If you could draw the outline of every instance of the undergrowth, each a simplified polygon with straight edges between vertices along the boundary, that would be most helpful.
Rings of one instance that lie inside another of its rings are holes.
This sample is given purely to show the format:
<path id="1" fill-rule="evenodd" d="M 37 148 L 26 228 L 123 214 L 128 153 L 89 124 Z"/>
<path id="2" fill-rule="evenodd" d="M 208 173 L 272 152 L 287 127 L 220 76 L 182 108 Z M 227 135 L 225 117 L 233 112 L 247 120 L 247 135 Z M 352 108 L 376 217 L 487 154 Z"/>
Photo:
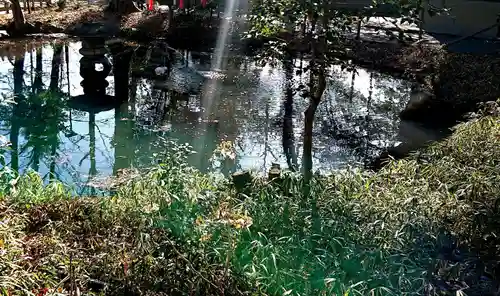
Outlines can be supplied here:
<path id="1" fill-rule="evenodd" d="M 378 173 L 351 170 L 337 173 L 330 177 L 314 177 L 308 195 L 303 194 L 304 183 L 298 175 L 288 174 L 272 181 L 256 178 L 246 190 L 238 193 L 227 179 L 200 173 L 184 164 L 187 151 L 183 146 L 160 166 L 128 181 L 110 198 L 72 198 L 63 186 L 56 183 L 44 187 L 39 176 L 31 174 L 18 178 L 6 176 L 3 187 L 4 199 L 0 203 L 0 295 L 69 293 L 78 290 L 83 294 L 98 293 L 109 295 L 459 295 L 498 295 L 500 234 L 498 229 L 500 214 L 500 121 L 498 114 L 483 116 L 458 126 L 450 138 L 404 160 L 391 163 Z"/>

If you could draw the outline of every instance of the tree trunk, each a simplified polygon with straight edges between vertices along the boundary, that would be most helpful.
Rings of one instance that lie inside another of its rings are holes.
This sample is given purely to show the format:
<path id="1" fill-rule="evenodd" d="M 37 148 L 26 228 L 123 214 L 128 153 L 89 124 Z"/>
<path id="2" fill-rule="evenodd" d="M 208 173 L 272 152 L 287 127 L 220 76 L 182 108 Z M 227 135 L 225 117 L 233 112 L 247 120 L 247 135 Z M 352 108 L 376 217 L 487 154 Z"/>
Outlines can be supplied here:
<path id="1" fill-rule="evenodd" d="M 59 86 L 60 67 L 62 59 L 62 54 L 63 46 L 61 45 L 57 45 L 54 47 L 54 51 L 52 61 L 51 76 L 49 88 L 52 91 L 56 91 L 59 89 L 58 84 Z"/>
<path id="2" fill-rule="evenodd" d="M 15 171 L 19 171 L 19 151 L 18 147 L 19 141 L 19 134 L 21 126 L 22 107 L 24 99 L 22 92 L 23 91 L 24 61 L 24 57 L 17 57 L 14 63 L 13 75 L 14 81 L 14 99 L 16 103 L 13 108 L 13 112 L 11 120 L 10 140 L 11 144 L 11 168 Z"/>
<path id="3" fill-rule="evenodd" d="M 20 3 L 19 0 L 10 0 L 11 2 L 12 11 L 13 15 L 13 22 L 11 23 L 11 27 L 9 30 L 9 35 L 24 35 L 24 31 L 26 24 L 26 22 L 22 8 Z"/>
<path id="4" fill-rule="evenodd" d="M 89 123 L 88 121 L 89 127 L 88 125 L 89 133 L 89 148 L 90 164 L 88 182 L 89 183 L 91 182 L 92 178 L 94 178 L 97 174 L 98 173 L 96 165 L 96 135 L 95 131 L 96 127 L 95 118 L 95 113 L 93 112 L 89 112 Z M 90 195 L 93 196 L 96 194 L 96 188 L 93 186 L 91 186 L 90 191 Z"/>
<path id="5" fill-rule="evenodd" d="M 318 105 L 314 100 L 311 100 L 309 106 L 305 112 L 304 111 L 305 119 L 303 145 L 303 165 L 302 163 L 303 169 L 304 177 L 307 183 L 312 177 L 312 171 L 313 167 L 312 156 L 313 134 L 313 130 L 314 118 Z"/>
<path id="6" fill-rule="evenodd" d="M 313 129 L 314 119 L 315 113 L 320 102 L 324 92 L 326 88 L 326 76 L 325 69 L 322 68 L 322 64 L 319 69 L 315 70 L 319 73 L 316 75 L 311 73 L 310 80 L 311 90 L 309 106 L 305 113 L 304 112 L 305 118 L 304 136 L 303 149 L 303 171 L 305 178 L 306 182 L 310 180 L 312 176 L 312 143 Z"/>
<path id="7" fill-rule="evenodd" d="M 35 76 L 33 86 L 33 92 L 37 94 L 41 92 L 43 89 L 43 83 L 42 79 L 43 73 L 43 59 L 42 50 L 43 49 L 39 48 L 36 51 L 36 58 L 35 65 L 36 63 L 35 70 Z"/>
<path id="8" fill-rule="evenodd" d="M 298 166 L 297 156 L 295 148 L 295 141 L 293 127 L 293 98 L 294 94 L 293 89 L 293 61 L 291 55 L 285 62 L 285 72 L 286 79 L 285 94 L 284 107 L 283 130 L 283 136 L 282 140 L 284 152 L 287 162 L 288 166 L 291 171 L 296 171 Z"/>
<path id="9" fill-rule="evenodd" d="M 130 65 L 133 54 L 133 50 L 131 48 L 117 44 L 110 47 L 113 59 L 113 68 L 115 88 L 115 99 L 120 102 L 124 102 L 128 101 L 129 93 L 129 79 Z"/>
<path id="10" fill-rule="evenodd" d="M 53 182 L 57 180 L 56 169 L 56 164 L 57 156 L 56 158 L 57 152 L 57 141 L 55 141 L 52 143 L 51 150 L 51 161 L 49 171 L 49 182 Z"/>
<path id="11" fill-rule="evenodd" d="M 39 169 L 40 159 L 41 158 L 40 145 L 37 144 L 39 143 L 35 143 L 33 147 L 32 162 L 32 170 L 38 173 Z"/>
<path id="12" fill-rule="evenodd" d="M 304 140 L 303 145 L 303 171 L 306 183 L 308 183 L 312 177 L 312 171 L 313 167 L 312 162 L 312 143 L 314 116 L 326 88 L 326 65 L 323 57 L 319 57 L 320 53 L 319 49 L 321 45 L 325 46 L 325 42 L 326 38 L 311 38 L 311 57 L 309 70 L 310 74 L 309 81 L 309 94 L 310 100 L 308 109 L 305 112 Z M 310 34 L 312 36 L 316 30 L 318 15 L 314 12 Z M 324 25 L 321 29 L 322 33 L 326 33 L 326 29 Z M 323 25 L 326 21 L 323 17 L 322 21 Z M 320 39 L 321 41 L 315 40 Z"/>

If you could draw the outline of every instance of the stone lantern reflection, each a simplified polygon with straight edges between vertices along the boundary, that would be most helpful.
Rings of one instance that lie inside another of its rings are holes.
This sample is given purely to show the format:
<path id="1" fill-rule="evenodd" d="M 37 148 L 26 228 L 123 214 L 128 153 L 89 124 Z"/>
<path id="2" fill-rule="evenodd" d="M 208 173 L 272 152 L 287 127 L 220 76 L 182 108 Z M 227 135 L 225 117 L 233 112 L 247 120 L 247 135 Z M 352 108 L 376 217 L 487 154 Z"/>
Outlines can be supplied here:
<path id="1" fill-rule="evenodd" d="M 82 40 L 82 46 L 79 52 L 83 56 L 80 60 L 80 75 L 83 79 L 80 84 L 84 90 L 82 95 L 72 97 L 69 103 L 70 107 L 74 109 L 91 113 L 91 115 L 99 112 L 111 110 L 116 106 L 115 97 L 106 94 L 106 88 L 110 85 L 106 79 L 112 71 L 112 64 L 106 55 L 108 51 L 105 44 L 105 39 L 96 37 L 92 38 L 89 37 Z"/>
<path id="2" fill-rule="evenodd" d="M 80 111 L 88 112 L 89 120 L 89 154 L 90 158 L 89 183 L 94 176 L 97 175 L 96 156 L 96 135 L 95 130 L 97 113 L 114 109 L 117 104 L 115 97 L 106 94 L 106 89 L 110 83 L 106 79 L 111 72 L 112 68 L 112 64 L 106 55 L 108 51 L 106 47 L 104 39 L 95 37 L 82 40 L 82 46 L 79 51 L 82 56 L 80 60 L 80 75 L 83 79 L 80 84 L 83 89 L 83 94 L 76 96 L 72 96 L 68 103 L 71 108 Z M 91 186 L 91 193 L 95 189 Z"/>
<path id="3" fill-rule="evenodd" d="M 112 67 L 110 60 L 105 56 L 108 52 L 107 48 L 106 48 L 104 39 L 98 38 L 94 39 L 87 39 L 82 41 L 82 47 L 79 51 L 83 56 L 80 60 L 80 74 L 83 79 L 81 85 L 83 88 L 84 94 L 103 95 L 105 94 L 105 89 L 109 84 L 105 78 L 110 74 Z"/>

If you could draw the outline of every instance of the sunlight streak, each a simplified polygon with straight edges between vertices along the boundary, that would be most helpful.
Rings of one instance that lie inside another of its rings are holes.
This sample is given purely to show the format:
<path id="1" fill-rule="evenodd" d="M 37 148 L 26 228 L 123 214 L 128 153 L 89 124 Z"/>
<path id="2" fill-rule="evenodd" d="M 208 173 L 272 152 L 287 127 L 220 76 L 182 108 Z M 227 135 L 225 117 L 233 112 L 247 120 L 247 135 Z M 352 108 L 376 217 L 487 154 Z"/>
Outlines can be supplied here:
<path id="1" fill-rule="evenodd" d="M 221 25 L 219 30 L 214 53 L 211 60 L 211 72 L 222 72 L 226 70 L 228 57 L 228 39 L 231 34 L 230 30 L 235 18 L 236 12 L 240 5 L 240 0 L 226 0 L 225 3 L 224 14 L 221 20 Z M 206 130 L 210 121 L 215 119 L 216 118 L 211 118 L 213 113 L 213 105 L 214 101 L 220 94 L 220 84 L 221 80 L 217 79 L 209 79 L 203 87 L 201 102 L 201 106 L 203 106 L 205 112 L 205 116 L 209 117 L 210 120 L 203 120 L 203 128 L 206 132 L 202 136 L 201 142 L 206 144 L 207 134 Z M 197 154 L 197 162 L 201 163 L 205 155 Z"/>

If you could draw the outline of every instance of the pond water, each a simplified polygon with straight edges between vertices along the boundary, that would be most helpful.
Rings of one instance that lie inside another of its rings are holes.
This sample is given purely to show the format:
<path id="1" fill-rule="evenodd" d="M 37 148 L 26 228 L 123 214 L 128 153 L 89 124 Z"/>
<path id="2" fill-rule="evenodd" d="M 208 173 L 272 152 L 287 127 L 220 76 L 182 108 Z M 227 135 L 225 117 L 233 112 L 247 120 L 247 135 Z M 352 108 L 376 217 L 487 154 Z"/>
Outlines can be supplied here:
<path id="1" fill-rule="evenodd" d="M 190 164 L 202 170 L 215 170 L 228 174 L 237 170 L 250 169 L 264 172 L 274 163 L 279 163 L 283 168 L 300 165 L 302 146 L 303 113 L 308 102 L 292 89 L 302 82 L 306 82 L 307 77 L 285 71 L 282 67 L 260 67 L 248 57 L 235 55 L 229 57 L 223 70 L 213 71 L 211 53 L 179 52 L 174 54 L 176 63 L 168 77 L 152 80 L 146 73 L 143 57 L 153 55 L 145 49 L 137 46 L 129 48 L 131 75 L 120 60 L 120 53 L 102 52 L 112 64 L 109 70 L 105 60 L 97 60 L 89 70 L 80 64 L 88 62 L 83 58 L 82 41 L 70 41 L 57 44 L 45 43 L 26 46 L 15 52 L 1 52 L 0 71 L 0 87 L 2 102 L 0 109 L 0 132 L 11 145 L 5 153 L 7 164 L 20 172 L 31 170 L 37 171 L 47 180 L 52 177 L 73 186 L 78 194 L 88 194 L 93 180 L 113 175 L 122 169 L 150 166 L 160 161 L 171 149 L 170 140 L 189 144 L 196 153 L 189 157 Z M 333 68 L 327 91 L 317 113 L 314 131 L 313 158 L 315 169 L 329 171 L 351 165 L 361 165 L 382 148 L 398 141 L 399 114 L 409 99 L 410 89 L 409 82 L 360 68 L 352 71 Z M 227 156 L 224 160 L 214 151 L 222 145 Z M 92 77 L 94 70 L 109 83 L 100 83 L 96 77 Z M 102 58 L 100 49 L 93 49 Z M 298 59 L 295 66 L 300 67 Z"/>

